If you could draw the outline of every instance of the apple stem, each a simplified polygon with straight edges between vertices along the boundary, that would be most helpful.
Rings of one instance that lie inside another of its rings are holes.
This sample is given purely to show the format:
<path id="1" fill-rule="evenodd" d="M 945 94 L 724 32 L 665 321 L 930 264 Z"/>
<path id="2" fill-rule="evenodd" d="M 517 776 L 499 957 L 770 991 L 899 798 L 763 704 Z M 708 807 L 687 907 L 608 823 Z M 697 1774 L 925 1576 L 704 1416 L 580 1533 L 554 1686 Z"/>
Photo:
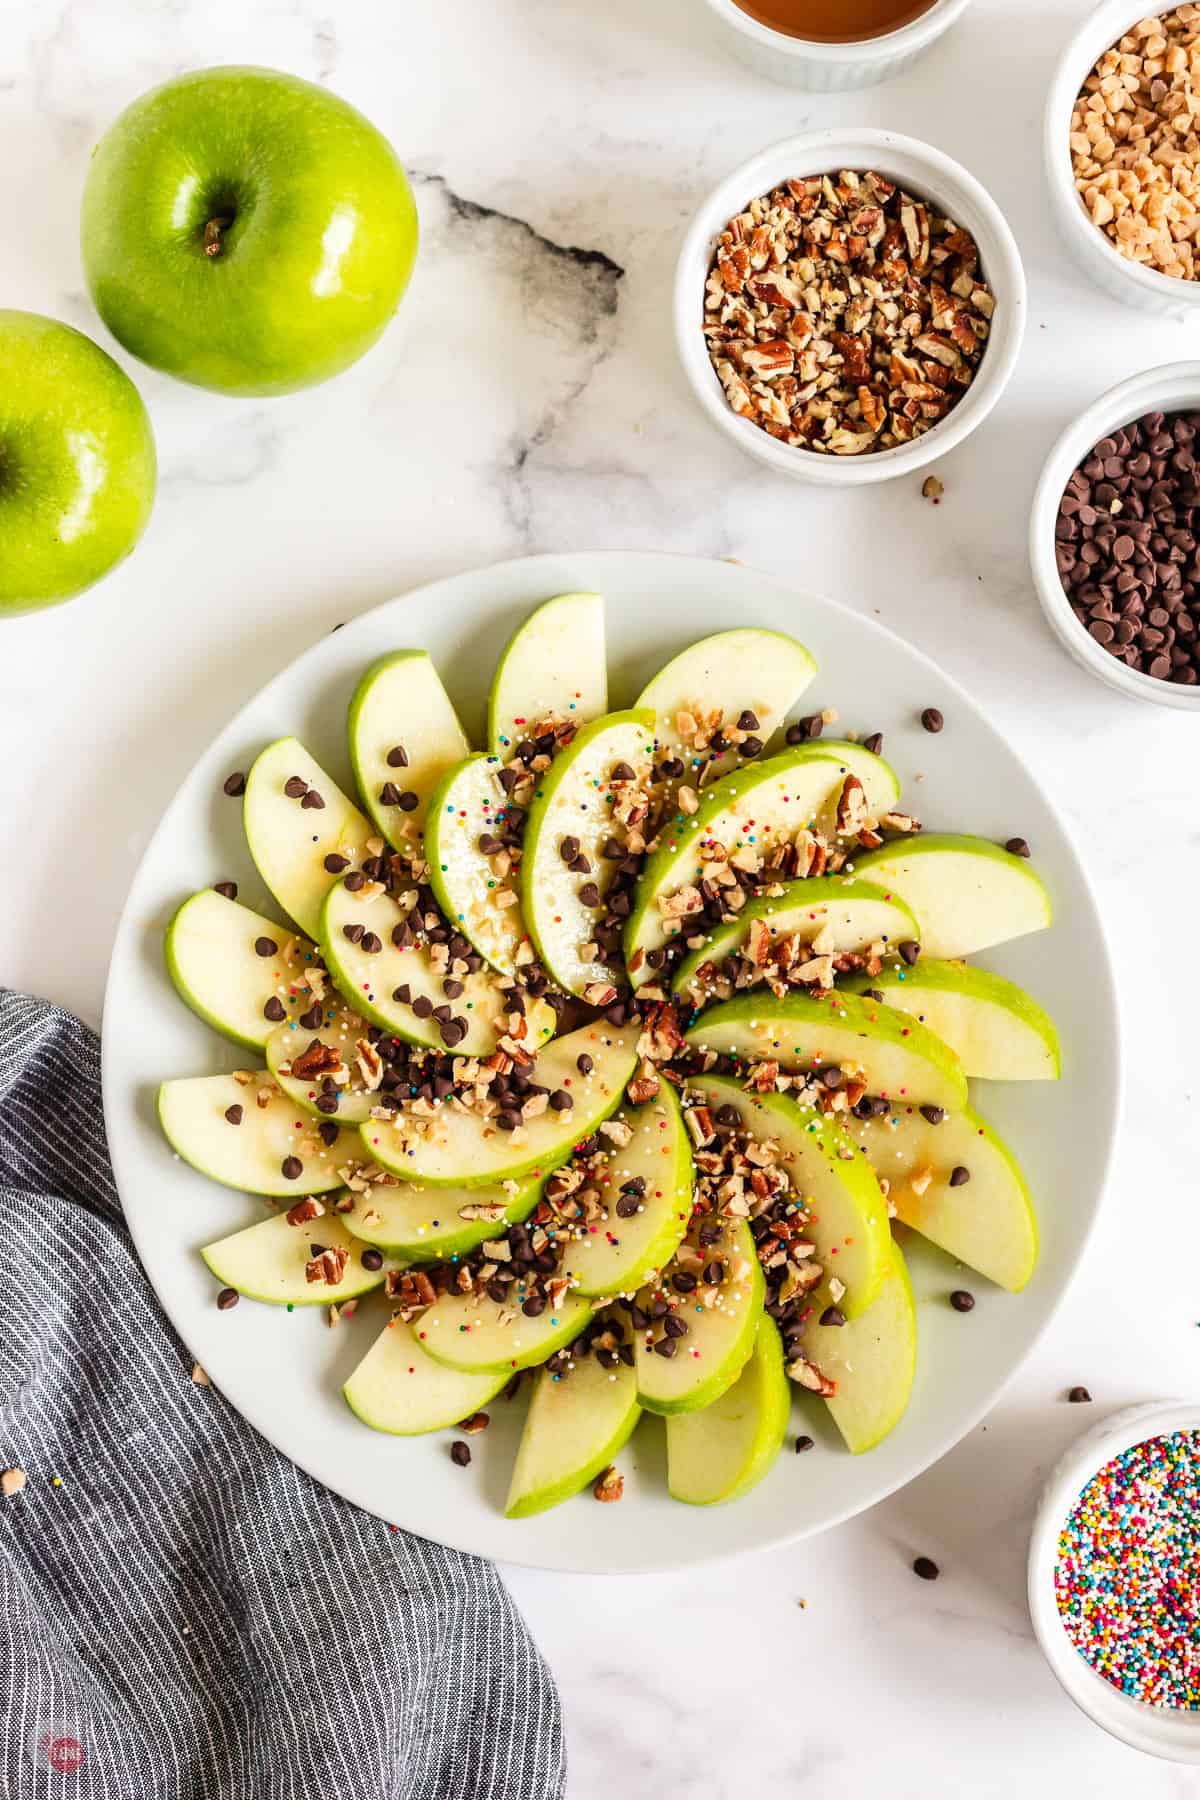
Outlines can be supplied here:
<path id="1" fill-rule="evenodd" d="M 230 217 L 214 217 L 207 222 L 204 230 L 203 245 L 205 255 L 211 258 L 220 255 L 222 248 L 222 234 L 233 222 Z"/>

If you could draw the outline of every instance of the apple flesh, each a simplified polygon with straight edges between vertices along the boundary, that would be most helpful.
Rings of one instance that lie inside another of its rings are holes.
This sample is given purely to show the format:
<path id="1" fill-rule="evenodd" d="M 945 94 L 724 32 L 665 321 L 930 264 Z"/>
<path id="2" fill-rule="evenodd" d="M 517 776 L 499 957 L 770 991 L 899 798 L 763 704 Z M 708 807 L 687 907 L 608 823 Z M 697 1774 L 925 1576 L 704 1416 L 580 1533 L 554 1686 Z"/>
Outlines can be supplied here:
<path id="1" fill-rule="evenodd" d="M 510 760 L 517 746 L 540 721 L 550 716 L 585 724 L 607 712 L 607 668 L 603 598 L 595 593 L 572 593 L 546 601 L 524 620 L 505 648 L 496 669 L 488 703 L 488 741 L 490 750 L 504 761 Z"/>
<path id="2" fill-rule="evenodd" d="M 365 1424 L 378 1431 L 401 1436 L 425 1434 L 456 1425 L 487 1404 L 509 1380 L 509 1371 L 480 1375 L 449 1369 L 426 1354 L 412 1326 L 396 1317 L 381 1332 L 377 1340 L 344 1385 L 343 1394 L 351 1410 Z"/>
<path id="3" fill-rule="evenodd" d="M 762 1312 L 765 1284 L 752 1235 L 745 1223 L 725 1220 L 721 1237 L 703 1249 L 704 1259 L 724 1259 L 728 1270 L 714 1306 L 697 1305 L 690 1295 L 685 1309 L 680 1309 L 680 1297 L 670 1284 L 671 1264 L 659 1279 L 640 1291 L 637 1303 L 646 1311 L 656 1298 L 666 1298 L 689 1326 L 686 1335 L 673 1340 L 679 1347 L 671 1358 L 662 1357 L 651 1345 L 649 1332 L 634 1330 L 634 1343 L 639 1399 L 647 1410 L 665 1415 L 707 1407 L 736 1381 L 753 1350 L 757 1325 Z"/>
<path id="4" fill-rule="evenodd" d="M 361 812 L 296 738 L 279 739 L 261 752 L 248 773 L 243 804 L 243 822 L 247 845 L 260 875 L 279 905 L 312 938 L 320 934 L 322 902 L 339 875 L 325 868 L 326 856 L 342 856 L 355 866 L 363 860 L 372 828 Z M 287 784 L 296 779 L 320 796 L 324 806 L 312 807 L 286 793 Z"/>
<path id="5" fill-rule="evenodd" d="M 922 952 L 931 959 L 959 958 L 1051 925 L 1052 907 L 1046 888 L 1027 861 L 986 839 L 963 835 L 920 833 L 855 856 L 855 875 L 886 888 L 910 907 L 919 920 Z"/>
<path id="6" fill-rule="evenodd" d="M 579 1354 L 565 1376 L 555 1376 L 543 1369 L 538 1370 L 513 1473 L 505 1511 L 508 1518 L 525 1518 L 549 1509 L 585 1489 L 612 1463 L 630 1438 L 641 1416 L 635 1373 L 621 1362 L 611 1369 L 601 1365 L 594 1354 Z"/>
<path id="7" fill-rule="evenodd" d="M 327 1214 L 304 1225 L 292 1226 L 283 1215 L 275 1216 L 202 1247 L 201 1255 L 215 1278 L 247 1298 L 278 1305 L 298 1306 L 340 1303 L 381 1286 L 387 1271 L 363 1268 L 360 1249 L 337 1216 Z M 307 1265 L 320 1249 L 344 1249 L 349 1253 L 341 1280 L 335 1283 L 308 1280 Z"/>
<path id="8" fill-rule="evenodd" d="M 662 668 L 640 693 L 635 705 L 655 711 L 656 755 L 661 759 L 689 759 L 692 752 L 679 733 L 678 721 L 681 714 L 708 720 L 717 714 L 722 731 L 735 727 L 746 710 L 758 721 L 750 731 L 765 746 L 782 729 L 786 714 L 816 675 L 817 663 L 803 645 L 785 634 L 760 628 L 736 628 L 706 637 L 688 646 Z M 722 772 L 737 763 L 737 753 L 732 749 L 713 759 L 715 771 Z"/>
<path id="9" fill-rule="evenodd" d="M 362 1017 L 326 1000 L 322 1026 L 309 1030 L 292 1019 L 278 1026 L 267 1039 L 264 1056 L 272 1078 L 298 1109 L 319 1119 L 334 1116 L 341 1125 L 357 1125 L 368 1121 L 372 1107 L 378 1104 L 378 1092 L 367 1087 L 358 1062 L 358 1045 L 365 1035 Z M 323 1085 L 328 1076 L 297 1077 L 291 1067 L 315 1042 L 338 1052 L 350 1079 L 333 1085 L 331 1092 L 337 1100 L 336 1115 L 328 1113 L 318 1102 L 331 1096 Z"/>
<path id="10" fill-rule="evenodd" d="M 505 798 L 497 780 L 499 758 L 479 752 L 449 770 L 431 797 L 425 830 L 425 853 L 431 886 L 444 916 L 499 973 L 512 976 L 517 970 L 517 954 L 528 933 L 518 894 L 517 856 L 511 851 L 503 852 L 509 863 L 508 875 L 500 875 L 495 857 L 479 849 L 480 837 L 498 837 L 505 828 Z"/>
<path id="11" fill-rule="evenodd" d="M 954 1050 L 968 1078 L 999 1080 L 1058 1080 L 1061 1067 L 1059 1043 L 1054 1023 L 1042 1007 L 1018 985 L 995 974 L 955 961 L 922 960 L 909 969 L 889 968 L 874 977 L 856 975 L 844 983 L 847 991 L 862 993 L 870 988 L 883 994 L 886 1005 L 916 1018 Z"/>
<path id="12" fill-rule="evenodd" d="M 0 543 L 0 618 L 63 603 L 93 585 L 130 554 L 149 520 L 156 491 L 156 455 L 150 421 L 136 388 L 114 360 L 83 334 L 58 321 L 28 312 L 0 309 Z"/>
<path id="13" fill-rule="evenodd" d="M 574 1291 L 587 1298 L 633 1291 L 668 1262 L 683 1239 L 691 1218 L 694 1174 L 690 1143 L 677 1099 L 669 1083 L 662 1080 L 658 1095 L 638 1108 L 619 1111 L 617 1118 L 633 1132 L 627 1145 L 607 1147 L 607 1166 L 597 1182 L 603 1209 L 586 1235 L 569 1243 L 563 1269 L 576 1281 Z M 637 1211 L 624 1218 L 618 1208 L 639 1181 L 642 1185 Z"/>
<path id="14" fill-rule="evenodd" d="M 207 888 L 181 903 L 165 934 L 164 949 L 169 974 L 181 998 L 208 1025 L 238 1043 L 261 1052 L 275 1029 L 263 1010 L 275 998 L 293 1018 L 313 1003 L 311 993 L 297 985 L 318 954 L 312 942 L 273 920 Z M 268 941 L 276 946 L 276 952 L 262 957 L 254 946 Z"/>
<path id="15" fill-rule="evenodd" d="M 740 1498 L 763 1479 L 774 1463 L 783 1444 L 790 1415 L 792 1391 L 785 1372 L 782 1340 L 773 1319 L 764 1314 L 758 1322 L 754 1350 L 736 1382 L 719 1398 L 701 1411 L 670 1415 L 666 1425 L 669 1493 L 677 1500 L 694 1505 L 712 1505 Z"/>
<path id="16" fill-rule="evenodd" d="M 351 762 L 362 803 L 382 836 L 396 849 L 412 850 L 419 842 L 432 792 L 447 771 L 469 753 L 469 743 L 431 658 L 425 651 L 402 650 L 378 659 L 365 671 L 352 697 L 347 724 Z"/>
<path id="17" fill-rule="evenodd" d="M 853 1455 L 868 1452 L 893 1430 L 907 1408 L 916 1369 L 917 1327 L 915 1303 L 905 1260 L 899 1248 L 893 1241 L 888 1272 L 875 1300 L 867 1312 L 839 1327 L 819 1324 L 825 1298 L 819 1290 L 813 1306 L 813 1319 L 804 1331 L 803 1352 L 836 1387 L 835 1395 L 824 1401 L 845 1443 Z"/>
<path id="18" fill-rule="evenodd" d="M 356 110 L 326 90 L 290 75 L 256 67 L 222 67 L 188 73 L 146 93 L 123 112 L 94 151 L 84 191 L 80 234 L 85 275 L 94 304 L 113 335 L 140 360 L 186 381 L 232 395 L 279 395 L 323 381 L 350 366 L 380 337 L 406 289 L 417 250 L 417 216 L 406 175 L 388 141 Z"/>
<path id="19" fill-rule="evenodd" d="M 242 1191 L 292 1199 L 341 1187 L 338 1168 L 362 1153 L 357 1132 L 342 1130 L 330 1146 L 319 1138 L 315 1121 L 298 1129 L 295 1102 L 276 1088 L 268 1072 L 260 1071 L 243 1084 L 230 1075 L 173 1079 L 160 1084 L 157 1105 L 160 1124 L 171 1146 L 182 1159 L 213 1180 Z M 284 1174 L 284 1164 L 291 1170 L 293 1162 L 299 1165 L 294 1173 Z M 237 1120 L 228 1117 L 232 1109 L 241 1109 Z M 265 1104 L 258 1105 L 259 1093 L 267 1094 Z"/>
<path id="20" fill-rule="evenodd" d="M 541 1363 L 580 1334 L 591 1320 L 594 1310 L 592 1304 L 569 1294 L 553 1311 L 548 1307 L 537 1317 L 528 1317 L 518 1308 L 500 1304 L 480 1294 L 445 1294 L 421 1316 L 417 1333 L 427 1353 L 450 1368 L 479 1373 L 512 1372 Z"/>
<path id="21" fill-rule="evenodd" d="M 512 1224 L 526 1220 L 543 1190 L 540 1178 L 512 1184 L 514 1192 L 502 1187 L 483 1189 L 428 1189 L 405 1183 L 394 1186 L 373 1186 L 365 1195 L 357 1196 L 353 1211 L 345 1216 L 345 1224 L 352 1235 L 394 1257 L 415 1263 L 454 1259 L 503 1234 Z M 490 1218 L 478 1216 L 485 1211 L 495 1214 Z"/>

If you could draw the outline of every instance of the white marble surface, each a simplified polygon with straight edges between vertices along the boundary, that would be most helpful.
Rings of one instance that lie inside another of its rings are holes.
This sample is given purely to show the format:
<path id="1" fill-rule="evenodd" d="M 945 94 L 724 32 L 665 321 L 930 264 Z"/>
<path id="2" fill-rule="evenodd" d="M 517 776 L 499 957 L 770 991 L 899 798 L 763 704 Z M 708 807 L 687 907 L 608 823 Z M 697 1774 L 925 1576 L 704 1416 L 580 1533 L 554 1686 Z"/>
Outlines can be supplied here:
<path id="1" fill-rule="evenodd" d="M 1184 1796 L 1189 1777 L 1104 1739 L 1061 1697 L 1031 1641 L 1021 1590 L 1027 1524 L 1041 1472 L 1102 1407 L 1200 1386 L 1200 1219 L 1192 1025 L 1200 999 L 1193 942 L 1200 845 L 1194 802 L 1199 724 L 1113 697 L 1062 657 L 1043 629 L 1026 573 L 1023 536 L 1036 468 L 1064 420 L 1111 381 L 1194 349 L 1185 328 L 1146 320 L 1089 291 L 1054 243 L 1040 164 L 1041 101 L 1054 56 L 1084 6 L 1063 0 L 976 0 L 962 26 L 905 78 L 859 97 L 812 99 L 762 85 L 709 44 L 698 0 L 327 0 L 0 0 L 0 302 L 58 314 L 103 338 L 82 291 L 75 222 L 89 147 L 119 109 L 152 81 L 213 61 L 269 62 L 333 85 L 389 131 L 415 175 L 425 237 L 417 277 L 399 323 L 355 372 L 305 397 L 235 404 L 135 371 L 154 416 L 163 466 L 159 504 L 144 546 L 116 578 L 72 607 L 4 625 L 0 647 L 0 975 L 98 1017 L 111 935 L 132 868 L 163 803 L 214 727 L 285 660 L 336 622 L 427 578 L 529 548 L 645 546 L 740 558 L 840 596 L 936 654 L 1019 740 L 1080 834 L 1118 950 L 1131 1082 L 1107 1220 L 1058 1323 L 987 1423 L 906 1493 L 821 1541 L 684 1578 L 618 1580 L 510 1577 L 563 1688 L 572 1751 L 571 1800 L 691 1792 L 715 1800 L 824 1787 L 845 1795 L 1048 1794 L 1069 1785 L 1098 1796 Z M 845 119 L 915 131 L 965 161 L 1006 207 L 1028 264 L 1032 322 L 1016 380 L 987 426 L 939 467 L 947 497 L 935 511 L 912 481 L 841 497 L 804 490 L 746 464 L 693 411 L 672 358 L 667 301 L 676 242 L 700 193 L 750 152 L 792 131 Z M 943 1565 L 935 1586 L 908 1571 L 918 1551 Z M 1097 1396 L 1086 1413 L 1061 1398 L 1078 1381 Z"/>

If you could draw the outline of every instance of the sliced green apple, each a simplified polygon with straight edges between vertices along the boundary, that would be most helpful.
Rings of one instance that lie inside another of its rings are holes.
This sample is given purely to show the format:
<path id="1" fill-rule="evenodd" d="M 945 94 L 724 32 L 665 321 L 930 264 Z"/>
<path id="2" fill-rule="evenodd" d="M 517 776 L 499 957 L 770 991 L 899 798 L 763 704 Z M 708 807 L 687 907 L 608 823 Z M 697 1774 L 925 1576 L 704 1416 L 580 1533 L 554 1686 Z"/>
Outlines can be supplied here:
<path id="1" fill-rule="evenodd" d="M 326 858 L 343 859 L 355 866 L 363 859 L 372 830 L 370 823 L 295 737 L 275 741 L 258 755 L 247 777 L 242 820 L 250 853 L 267 887 L 284 910 L 311 938 L 319 935 L 321 903 L 338 876 L 325 867 Z M 319 807 L 311 802 L 313 794 L 323 803 Z"/>
<path id="2" fill-rule="evenodd" d="M 505 1029 L 506 1003 L 492 971 L 462 974 L 462 993 L 450 1000 L 445 991 L 449 970 L 435 970 L 429 946 L 419 943 L 397 948 L 392 935 L 402 929 L 410 936 L 407 916 L 389 894 L 378 893 L 369 901 L 337 881 L 325 897 L 320 928 L 330 975 L 347 1001 L 369 1021 L 415 1045 L 468 1056 L 491 1055 Z M 552 1034 L 556 1017 L 545 1001 L 527 1003 L 526 1028 L 533 1045 Z M 444 1036 L 438 1010 L 466 1024 L 466 1034 L 453 1040 Z M 422 1019 L 414 1008 L 426 1008 L 430 1008 Z"/>
<path id="3" fill-rule="evenodd" d="M 887 1202 L 871 1169 L 856 1152 L 854 1141 L 834 1120 L 781 1094 L 750 1094 L 727 1078 L 697 1075 L 688 1079 L 688 1090 L 700 1094 L 711 1109 L 734 1106 L 750 1136 L 776 1143 L 778 1162 L 786 1171 L 797 1194 L 809 1204 L 811 1216 L 805 1235 L 816 1247 L 816 1257 L 846 1290 L 839 1304 L 849 1318 L 873 1303 L 887 1269 L 891 1246 Z"/>
<path id="4" fill-rule="evenodd" d="M 701 1411 L 677 1413 L 667 1419 L 668 1488 L 673 1498 L 694 1505 L 710 1505 L 740 1498 L 766 1476 L 782 1447 L 790 1415 L 791 1387 L 785 1373 L 782 1340 L 773 1319 L 764 1314 L 758 1321 L 754 1350 L 736 1382 L 719 1398 Z"/>
<path id="5" fill-rule="evenodd" d="M 274 1216 L 202 1247 L 201 1255 L 216 1279 L 245 1297 L 272 1304 L 294 1306 L 332 1304 L 354 1298 L 381 1285 L 386 1271 L 363 1268 L 360 1246 L 348 1234 L 338 1216 L 327 1213 L 304 1224 L 292 1226 L 283 1215 Z M 342 1278 L 333 1283 L 322 1275 L 310 1281 L 308 1271 L 323 1250 L 347 1252 Z"/>
<path id="6" fill-rule="evenodd" d="M 207 888 L 181 903 L 165 934 L 164 949 L 169 974 L 180 996 L 205 1022 L 224 1035 L 249 1048 L 262 1050 L 277 1024 L 266 1016 L 266 1008 L 276 1000 L 290 1018 L 311 1006 L 313 996 L 304 984 L 304 969 L 319 957 L 315 945 L 292 930 Z"/>
<path id="7" fill-rule="evenodd" d="M 158 1114 L 164 1133 L 177 1154 L 202 1173 L 225 1185 L 258 1194 L 296 1198 L 341 1186 L 338 1167 L 362 1157 L 362 1142 L 356 1130 L 339 1130 L 332 1143 L 324 1143 L 316 1121 L 299 1112 L 293 1100 L 278 1089 L 267 1071 L 254 1071 L 245 1082 L 230 1074 L 163 1081 L 158 1091 Z"/>
<path id="8" fill-rule="evenodd" d="M 827 1067 L 858 1067 L 871 1094 L 954 1109 L 967 1104 L 966 1079 L 955 1053 L 922 1024 L 869 998 L 840 991 L 820 996 L 793 992 L 780 997 L 761 989 L 708 1009 L 686 1034 L 693 1046 L 753 1062 L 774 1061 L 787 1071 L 818 1071 Z"/>
<path id="9" fill-rule="evenodd" d="M 932 958 L 959 958 L 1051 925 L 1052 907 L 1045 885 L 1026 860 L 983 838 L 963 835 L 920 833 L 855 856 L 854 874 L 888 889 L 909 906 L 918 918 L 923 953 Z"/>
<path id="10" fill-rule="evenodd" d="M 425 850 L 430 883 L 445 917 L 497 971 L 511 976 L 517 969 L 517 952 L 528 935 L 520 903 L 517 867 L 519 854 L 507 849 L 488 854 L 479 848 L 480 838 L 497 837 L 505 828 L 506 799 L 496 779 L 501 763 L 497 757 L 482 753 L 471 756 L 447 772 L 432 796 L 425 828 Z"/>
<path id="11" fill-rule="evenodd" d="M 537 1317 L 526 1317 L 518 1301 L 502 1305 L 483 1295 L 454 1293 L 443 1296 L 417 1320 L 417 1336 L 428 1353 L 448 1367 L 478 1373 L 507 1373 L 539 1364 L 578 1336 L 593 1316 L 593 1304 L 568 1294 L 554 1310 L 548 1306 Z"/>
<path id="12" fill-rule="evenodd" d="M 638 1108 L 623 1109 L 616 1120 L 633 1133 L 627 1143 L 608 1149 L 606 1170 L 598 1182 L 604 1212 L 587 1234 L 568 1245 L 563 1270 L 576 1280 L 575 1292 L 586 1297 L 633 1291 L 668 1262 L 683 1238 L 691 1217 L 694 1175 L 690 1143 L 675 1093 L 667 1081 L 661 1081 L 658 1095 Z"/>
<path id="13" fill-rule="evenodd" d="M 955 1050 L 968 1077 L 999 1080 L 1058 1079 L 1061 1067 L 1058 1037 L 1052 1019 L 1028 993 L 1010 980 L 957 961 L 939 961 L 923 958 L 912 968 L 888 968 L 875 977 L 855 976 L 844 983 L 847 991 L 861 993 L 868 989 L 883 993 L 887 1006 L 913 1016 Z"/>
<path id="14" fill-rule="evenodd" d="M 858 1455 L 875 1447 L 895 1427 L 907 1407 L 915 1374 L 917 1341 L 916 1309 L 907 1267 L 898 1246 L 893 1241 L 890 1268 L 873 1305 L 864 1313 L 840 1327 L 818 1323 L 822 1309 L 819 1298 L 803 1337 L 803 1353 L 837 1389 L 825 1403 L 850 1452 Z"/>
<path id="15" fill-rule="evenodd" d="M 656 1326 L 633 1333 L 639 1397 L 645 1409 L 666 1415 L 703 1408 L 715 1401 L 735 1382 L 751 1354 L 764 1297 L 764 1280 L 749 1227 L 743 1222 L 725 1221 L 722 1236 L 703 1250 L 703 1261 L 724 1260 L 726 1277 L 718 1288 L 701 1285 L 684 1297 L 670 1286 L 671 1264 L 660 1279 L 640 1291 L 637 1303 L 646 1311 L 656 1300 L 669 1302 L 670 1314 L 688 1327 L 684 1335 L 669 1338 Z M 666 1357 L 653 1346 L 661 1341 L 673 1343 L 678 1347 Z M 712 1303 L 706 1303 L 702 1295 L 712 1295 Z"/>
<path id="16" fill-rule="evenodd" d="M 607 711 L 607 685 L 603 599 L 599 594 L 577 593 L 559 596 L 542 604 L 522 623 L 509 642 L 496 669 L 488 706 L 488 738 L 490 750 L 507 758 L 535 724 L 551 716 L 586 724 Z"/>
<path id="17" fill-rule="evenodd" d="M 615 1459 L 632 1434 L 641 1416 L 635 1373 L 623 1363 L 606 1369 L 593 1354 L 580 1354 L 567 1375 L 555 1375 L 543 1368 L 538 1370 L 513 1473 L 505 1511 L 508 1518 L 523 1518 L 544 1511 L 576 1494 L 593 1482 Z"/>
<path id="18" fill-rule="evenodd" d="M 581 730 L 542 776 L 527 816 L 520 873 L 524 916 L 542 963 L 559 987 L 580 997 L 588 987 L 606 978 L 603 961 L 585 960 L 584 953 L 604 912 L 604 894 L 611 882 L 612 866 L 602 855 L 603 844 L 613 834 L 614 769 L 623 764 L 637 776 L 648 775 L 654 718 L 649 710 L 609 714 Z M 571 855 L 578 868 L 569 867 L 561 848 L 568 839 L 579 846 Z"/>
<path id="19" fill-rule="evenodd" d="M 765 859 L 774 848 L 793 841 L 801 830 L 819 828 L 851 775 L 861 781 L 871 816 L 890 808 L 899 796 L 898 781 L 887 763 L 857 744 L 833 741 L 802 745 L 763 762 L 745 766 L 703 790 L 696 811 L 670 820 L 659 831 L 659 847 L 652 854 L 639 881 L 625 935 L 626 964 L 635 987 L 643 984 L 653 973 L 645 957 L 687 927 L 685 918 L 673 916 L 674 898 L 702 877 L 706 853 L 716 844 L 728 851 L 741 848 Z"/>
<path id="20" fill-rule="evenodd" d="M 701 971 L 719 972 L 722 963 L 746 944 L 755 921 L 763 921 L 772 942 L 791 937 L 806 945 L 819 937 L 825 954 L 861 953 L 877 941 L 893 948 L 898 942 L 917 938 L 917 924 L 912 911 L 874 884 L 839 875 L 788 882 L 777 895 L 765 895 L 745 905 L 736 919 L 712 932 L 705 946 L 690 953 L 681 961 L 672 983 L 673 991 L 701 1005 L 712 987 L 711 976 Z M 763 979 L 775 971 L 769 964 L 763 968 Z"/>
<path id="21" fill-rule="evenodd" d="M 638 697 L 635 705 L 655 711 L 656 756 L 681 759 L 690 766 L 693 758 L 692 736 L 680 731 L 680 718 L 711 721 L 723 731 L 738 727 L 740 716 L 749 711 L 755 722 L 745 730 L 765 745 L 781 730 L 787 713 L 817 673 L 816 661 L 802 644 L 786 634 L 759 628 L 734 628 L 699 640 L 685 648 L 656 674 Z M 712 759 L 721 770 L 737 762 L 736 750 Z"/>
<path id="22" fill-rule="evenodd" d="M 318 1117 L 333 1117 L 344 1126 L 365 1123 L 378 1099 L 378 1091 L 368 1086 L 368 1072 L 363 1060 L 367 1028 L 363 1018 L 340 1003 L 336 997 L 325 1000 L 322 1024 L 313 1030 L 292 1020 L 277 1027 L 266 1042 L 266 1065 L 279 1088 L 303 1111 Z M 296 1074 L 293 1068 L 317 1045 L 340 1060 L 322 1073 Z M 318 1103 L 331 1098 L 338 1100 L 335 1113 Z"/>
<path id="23" fill-rule="evenodd" d="M 356 1197 L 355 1209 L 344 1218 L 351 1234 L 392 1256 L 414 1262 L 454 1259 L 505 1232 L 510 1225 L 525 1220 L 538 1201 L 542 1186 L 540 1179 L 532 1179 L 506 1187 L 459 1189 L 417 1187 L 406 1182 L 396 1186 L 373 1185 L 367 1193 Z"/>
<path id="24" fill-rule="evenodd" d="M 344 1385 L 343 1394 L 352 1411 L 365 1424 L 378 1431 L 403 1436 L 424 1434 L 457 1425 L 491 1401 L 511 1376 L 509 1370 L 480 1375 L 449 1368 L 427 1355 L 413 1327 L 397 1317 L 390 1321 Z"/>
<path id="25" fill-rule="evenodd" d="M 846 1128 L 889 1187 L 889 1198 L 901 1220 L 957 1259 L 1010 1291 L 1019 1292 L 1033 1275 L 1038 1255 L 1037 1221 L 1029 1191 L 1018 1164 L 998 1134 L 971 1109 L 948 1113 L 942 1122 L 934 1125 L 916 1108 L 894 1108 L 888 1117 L 867 1121 L 849 1120 Z"/>
<path id="26" fill-rule="evenodd" d="M 419 839 L 430 795 L 445 771 L 469 753 L 470 745 L 429 654 L 419 650 L 401 650 L 377 659 L 364 673 L 351 700 L 348 717 L 349 750 L 357 784 L 366 809 L 381 835 L 397 849 L 410 849 Z"/>
<path id="27" fill-rule="evenodd" d="M 431 1120 L 402 1115 L 393 1123 L 373 1122 L 361 1129 L 368 1157 L 407 1180 L 438 1187 L 480 1187 L 523 1178 L 538 1170 L 544 1176 L 568 1158 L 572 1150 L 615 1111 L 637 1064 L 637 1024 L 620 1028 L 590 1024 L 543 1047 L 530 1074 L 537 1084 L 572 1097 L 571 1109 L 547 1109 L 510 1132 L 476 1112 L 441 1106 Z M 593 1064 L 586 1075 L 579 1068 L 581 1057 Z"/>

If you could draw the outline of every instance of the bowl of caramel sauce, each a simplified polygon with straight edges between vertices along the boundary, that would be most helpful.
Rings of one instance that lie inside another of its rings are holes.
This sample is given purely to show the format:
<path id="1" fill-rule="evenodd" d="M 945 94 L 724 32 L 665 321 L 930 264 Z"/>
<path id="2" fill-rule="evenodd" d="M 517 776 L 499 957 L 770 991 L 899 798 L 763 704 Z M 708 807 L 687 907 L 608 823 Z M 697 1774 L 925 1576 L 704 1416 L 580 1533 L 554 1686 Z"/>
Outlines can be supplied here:
<path id="1" fill-rule="evenodd" d="M 776 80 L 815 91 L 841 91 L 873 84 L 904 68 L 941 36 L 963 12 L 970 0 L 707 0 L 709 8 L 730 49 L 758 72 Z"/>

